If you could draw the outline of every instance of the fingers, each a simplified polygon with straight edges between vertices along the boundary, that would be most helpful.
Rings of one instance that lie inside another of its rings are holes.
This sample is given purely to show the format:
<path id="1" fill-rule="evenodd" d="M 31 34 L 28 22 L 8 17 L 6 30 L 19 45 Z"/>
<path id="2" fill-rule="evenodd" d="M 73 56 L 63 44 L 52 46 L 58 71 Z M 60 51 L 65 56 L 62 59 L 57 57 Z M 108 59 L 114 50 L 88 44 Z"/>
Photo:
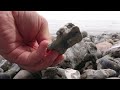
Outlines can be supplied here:
<path id="1" fill-rule="evenodd" d="M 52 67 L 57 65 L 62 61 L 64 60 L 64 56 L 63 55 L 59 55 L 61 56 L 58 56 L 51 66 L 52 66 Z"/>
<path id="2" fill-rule="evenodd" d="M 52 66 L 53 62 L 54 62 L 54 65 L 55 65 L 62 60 L 61 59 L 63 59 L 63 56 L 61 55 L 59 56 L 59 54 L 56 52 L 55 51 L 50 51 L 46 54 L 46 56 L 42 59 L 40 61 L 33 65 L 29 65 L 29 66 L 21 65 L 21 67 L 29 71 L 31 71 L 31 72 L 36 72 L 47 68 L 47 67 Z M 59 57 L 58 56 L 59 56 Z M 42 61 L 42 62 L 41 62 Z"/>
<path id="3" fill-rule="evenodd" d="M 60 54 L 54 51 L 50 51 L 47 55 L 45 63 L 46 64 L 49 66 L 51 66 L 56 59 L 59 55 Z"/>
<path id="4" fill-rule="evenodd" d="M 30 53 L 30 55 L 28 57 L 27 62 L 28 64 L 26 65 L 34 65 L 39 62 L 44 62 L 41 60 L 45 58 L 45 57 L 48 45 L 48 41 L 47 40 L 43 40 L 45 41 L 42 41 L 39 45 L 38 49 Z"/>
<path id="5" fill-rule="evenodd" d="M 45 40 L 41 42 L 37 50 L 37 55 L 40 56 L 40 55 L 43 56 L 46 54 L 47 49 L 49 42 L 46 40 Z"/>

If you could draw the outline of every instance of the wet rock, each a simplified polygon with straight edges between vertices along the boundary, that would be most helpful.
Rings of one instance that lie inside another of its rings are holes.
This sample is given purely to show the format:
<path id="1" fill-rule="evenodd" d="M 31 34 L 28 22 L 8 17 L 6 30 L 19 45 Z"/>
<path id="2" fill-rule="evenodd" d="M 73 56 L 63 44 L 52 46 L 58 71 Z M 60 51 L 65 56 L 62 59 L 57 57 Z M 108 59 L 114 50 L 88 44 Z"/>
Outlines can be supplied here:
<path id="1" fill-rule="evenodd" d="M 74 25 L 75 24 L 69 23 L 67 24 L 63 27 L 58 30 L 56 34 L 57 34 L 56 40 L 53 41 L 48 47 L 49 50 L 54 50 L 60 53 L 60 54 L 64 54 L 68 48 L 72 47 L 74 45 L 82 40 L 82 37 L 79 27 Z"/>
<path id="2" fill-rule="evenodd" d="M 11 67 L 12 63 L 10 63 L 10 62 L 6 60 L 2 60 L 0 63 L 0 69 L 1 67 L 4 71 L 5 72 L 6 71 Z"/>
<path id="3" fill-rule="evenodd" d="M 80 79 L 80 75 L 79 71 L 72 69 L 69 68 L 65 69 L 54 67 L 51 67 L 47 68 L 47 69 L 42 71 L 42 79 Z"/>
<path id="4" fill-rule="evenodd" d="M 109 77 L 113 77 L 116 76 L 116 71 L 115 71 L 111 69 L 102 69 L 98 70 L 88 69 L 86 70 L 85 70 L 81 76 L 81 79 L 105 79 Z"/>
<path id="5" fill-rule="evenodd" d="M 118 72 L 119 74 L 120 70 L 120 61 L 117 59 L 115 59 L 111 57 L 108 55 L 105 56 L 101 58 L 96 61 L 97 65 L 97 69 L 108 69 L 109 68 L 114 70 Z"/>

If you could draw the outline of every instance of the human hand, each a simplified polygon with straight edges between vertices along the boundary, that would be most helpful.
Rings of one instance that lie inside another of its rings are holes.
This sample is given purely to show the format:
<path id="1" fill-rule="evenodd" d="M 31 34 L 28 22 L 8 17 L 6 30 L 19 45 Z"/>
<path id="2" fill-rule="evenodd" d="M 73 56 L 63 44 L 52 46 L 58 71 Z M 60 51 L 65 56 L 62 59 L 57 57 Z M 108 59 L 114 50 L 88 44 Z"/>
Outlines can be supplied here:
<path id="1" fill-rule="evenodd" d="M 0 54 L 5 58 L 11 62 L 14 63 L 18 64 L 21 67 L 29 71 L 33 71 L 34 72 L 39 71 L 46 68 L 50 66 L 54 66 L 58 64 L 64 57 L 58 53 L 54 51 L 47 50 L 48 44 L 51 43 L 51 37 L 49 33 L 47 21 L 43 17 L 39 15 L 35 12 L 31 11 L 0 11 Z"/>

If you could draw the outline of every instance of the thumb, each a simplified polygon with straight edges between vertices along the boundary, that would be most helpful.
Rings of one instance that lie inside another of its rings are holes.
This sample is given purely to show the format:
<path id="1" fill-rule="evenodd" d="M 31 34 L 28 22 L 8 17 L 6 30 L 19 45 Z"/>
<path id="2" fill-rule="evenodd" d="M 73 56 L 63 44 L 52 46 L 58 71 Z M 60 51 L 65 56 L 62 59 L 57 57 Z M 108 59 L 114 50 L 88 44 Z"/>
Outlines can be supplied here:
<path id="1" fill-rule="evenodd" d="M 50 41 L 44 40 L 42 41 L 41 42 L 39 45 L 38 49 L 30 54 L 29 58 L 28 59 L 30 62 L 29 66 L 31 64 L 32 65 L 39 62 L 45 55 L 46 53 L 49 42 Z"/>
<path id="2" fill-rule="evenodd" d="M 42 42 L 40 43 L 38 48 L 36 52 L 36 53 L 38 56 L 42 56 L 42 57 L 46 54 L 49 43 L 49 41 L 47 40 L 42 40 L 44 41 L 40 41 Z"/>

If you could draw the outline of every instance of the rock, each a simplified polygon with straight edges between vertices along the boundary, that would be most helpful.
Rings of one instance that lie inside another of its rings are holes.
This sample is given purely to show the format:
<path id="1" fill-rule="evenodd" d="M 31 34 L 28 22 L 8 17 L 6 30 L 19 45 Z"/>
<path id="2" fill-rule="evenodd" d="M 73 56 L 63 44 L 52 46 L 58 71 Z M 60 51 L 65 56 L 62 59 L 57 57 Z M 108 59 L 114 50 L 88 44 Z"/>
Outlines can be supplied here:
<path id="1" fill-rule="evenodd" d="M 98 49 L 97 48 L 96 56 L 98 59 L 103 57 L 103 55 L 102 51 L 101 51 Z"/>
<path id="2" fill-rule="evenodd" d="M 117 77 L 120 78 L 120 75 Z"/>
<path id="3" fill-rule="evenodd" d="M 5 72 L 6 71 L 11 67 L 12 63 L 10 63 L 10 62 L 6 60 L 2 60 L 0 63 L 0 69 L 1 67 L 4 71 Z"/>
<path id="4" fill-rule="evenodd" d="M 116 59 L 114 59 L 108 55 L 105 56 L 101 58 L 96 61 L 97 65 L 97 69 L 108 69 L 109 68 L 114 70 L 118 72 L 120 72 L 120 61 Z"/>
<path id="5" fill-rule="evenodd" d="M 18 72 L 19 72 L 20 68 L 18 65 L 13 63 L 9 70 L 5 72 L 7 74 L 11 76 L 12 79 Z"/>
<path id="6" fill-rule="evenodd" d="M 0 79 L 11 79 L 11 76 L 7 74 L 3 73 L 0 73 Z"/>
<path id="7" fill-rule="evenodd" d="M 80 79 L 80 75 L 79 71 L 72 69 L 69 68 L 65 69 L 54 67 L 48 67 L 47 69 L 42 71 L 42 79 Z"/>
<path id="8" fill-rule="evenodd" d="M 80 69 L 81 65 L 82 64 L 80 64 L 77 69 L 81 72 L 82 74 L 84 70 L 89 69 L 94 69 L 94 67 L 92 66 L 94 66 L 92 62 L 93 61 L 89 61 L 88 62 L 87 61 L 83 67 L 82 69 L 81 67 Z M 80 68 L 79 70 L 78 68 Z"/>
<path id="9" fill-rule="evenodd" d="M 110 78 L 105 78 L 108 79 L 120 79 L 119 77 L 108 77 Z"/>
<path id="10" fill-rule="evenodd" d="M 112 38 L 113 40 L 116 39 L 120 40 L 120 33 L 114 33 L 113 35 L 112 33 Z"/>
<path id="11" fill-rule="evenodd" d="M 116 43 L 111 39 L 107 39 L 109 40 L 105 40 L 113 45 Z"/>
<path id="12" fill-rule="evenodd" d="M 15 79 L 41 79 L 41 75 L 42 77 L 41 72 L 33 72 L 35 73 L 31 72 L 30 72 L 26 70 L 21 70 L 12 78 Z"/>
<path id="13" fill-rule="evenodd" d="M 75 69 L 79 70 L 81 73 L 86 69 L 95 69 L 96 71 L 97 67 L 96 60 L 97 60 L 96 56 L 91 54 L 87 54 L 84 58 L 84 62 L 83 60 Z"/>
<path id="14" fill-rule="evenodd" d="M 20 70 L 15 76 L 13 79 L 34 79 L 34 78 L 31 73 L 25 70 Z"/>
<path id="15" fill-rule="evenodd" d="M 82 38 L 88 37 L 88 33 L 86 31 L 82 31 L 81 34 L 82 34 Z"/>
<path id="16" fill-rule="evenodd" d="M 96 44 L 97 40 L 96 42 L 96 37 L 92 35 L 89 36 L 89 37 L 92 42 Z"/>
<path id="17" fill-rule="evenodd" d="M 117 42 L 119 41 L 119 39 L 115 39 L 112 41 Z"/>
<path id="18" fill-rule="evenodd" d="M 103 53 L 107 51 L 108 49 L 112 47 L 112 44 L 106 41 L 104 42 L 103 42 L 96 44 L 97 49 L 101 51 Z"/>
<path id="19" fill-rule="evenodd" d="M 74 45 L 82 40 L 82 37 L 79 27 L 74 25 L 75 24 L 69 23 L 67 24 L 63 27 L 61 28 L 57 31 L 57 35 L 56 40 L 53 41 L 48 47 L 49 50 L 54 50 L 60 53 L 60 54 L 64 54 L 68 48 L 72 47 Z"/>
<path id="20" fill-rule="evenodd" d="M 115 45 L 113 46 L 104 53 L 104 55 L 110 55 L 112 57 L 116 58 L 120 58 L 120 43 L 119 45 Z"/>
<path id="21" fill-rule="evenodd" d="M 113 77 L 116 76 L 116 71 L 115 71 L 111 69 L 102 69 L 98 70 L 88 69 L 86 70 L 85 70 L 81 76 L 81 79 L 105 79 L 109 77 Z"/>
<path id="22" fill-rule="evenodd" d="M 92 42 L 90 38 L 88 37 L 86 37 L 82 39 L 84 40 L 82 41 L 87 42 Z"/>
<path id="23" fill-rule="evenodd" d="M 51 36 L 52 40 L 52 42 L 56 40 L 56 36 Z"/>
<path id="24" fill-rule="evenodd" d="M 91 61 L 95 64 L 97 59 L 96 55 L 97 49 L 94 43 L 90 42 L 85 42 L 82 40 L 81 42 L 76 44 L 72 47 L 67 50 L 65 54 L 64 53 L 65 59 L 62 61 L 64 62 L 61 62 L 58 66 L 61 68 L 65 68 L 63 69 L 67 68 L 70 68 L 79 70 L 84 67 L 85 63 L 89 61 Z"/>
<path id="25" fill-rule="evenodd" d="M 103 34 L 99 35 L 96 36 L 92 35 L 89 36 L 92 42 L 96 44 L 107 41 L 107 40 L 111 39 L 111 35 L 109 34 Z"/>
<path id="26" fill-rule="evenodd" d="M 0 69 L 0 73 L 3 73 L 4 71 L 1 67 Z"/>

